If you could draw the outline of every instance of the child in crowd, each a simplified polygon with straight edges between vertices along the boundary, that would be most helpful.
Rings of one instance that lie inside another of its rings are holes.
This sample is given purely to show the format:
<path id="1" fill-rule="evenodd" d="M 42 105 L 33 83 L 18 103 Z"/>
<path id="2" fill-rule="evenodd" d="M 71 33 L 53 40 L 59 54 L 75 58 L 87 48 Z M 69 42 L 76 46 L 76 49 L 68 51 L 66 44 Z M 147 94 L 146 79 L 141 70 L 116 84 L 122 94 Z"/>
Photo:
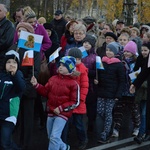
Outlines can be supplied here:
<path id="1" fill-rule="evenodd" d="M 126 75 L 125 74 L 126 78 L 125 81 L 126 83 L 124 87 L 124 89 L 122 93 L 122 99 L 119 100 L 116 104 L 114 111 L 114 128 L 112 136 L 114 137 L 118 137 L 119 135 L 119 129 L 121 128 L 124 108 L 130 108 L 130 110 L 132 113 L 133 126 L 134 128 L 132 135 L 135 136 L 138 134 L 140 122 L 140 115 L 138 109 L 138 104 L 136 104 L 134 100 L 135 98 L 133 93 L 132 95 L 129 91 L 130 85 L 131 85 L 131 81 L 129 75 L 131 73 L 134 71 L 133 69 L 135 65 L 136 60 L 137 46 L 135 42 L 131 41 L 130 41 L 125 45 L 124 50 L 122 63 L 124 64 Z"/>
<path id="2" fill-rule="evenodd" d="M 141 144 L 143 142 L 145 133 L 146 133 L 146 110 L 147 94 L 147 79 L 138 90 L 136 93 L 135 97 L 135 101 L 139 104 L 140 108 L 141 118 L 141 122 L 139 131 L 138 136 L 134 137 L 134 141 L 138 143 L 139 144 Z M 134 70 L 138 70 L 140 67 L 142 70 L 147 61 L 146 60 L 149 54 L 150 50 L 150 43 L 146 43 L 142 45 L 141 53 L 142 54 L 138 56 L 134 69 Z"/>
<path id="3" fill-rule="evenodd" d="M 112 116 L 112 112 L 116 101 L 117 101 L 121 98 L 124 84 L 125 84 L 125 74 L 123 65 L 121 61 L 117 58 L 114 57 L 118 54 L 118 49 L 116 46 L 115 42 L 110 42 L 106 47 L 106 56 L 103 57 L 102 60 L 104 68 L 104 70 L 99 69 L 98 72 L 98 79 L 96 79 L 95 78 L 94 83 L 98 85 L 97 93 L 98 97 L 97 102 L 97 117 L 99 117 L 100 118 L 95 121 L 97 122 L 102 120 L 104 121 L 103 130 L 98 137 L 98 142 L 102 143 L 106 143 L 109 142 L 109 138 L 112 124 L 112 120 L 113 120 Z M 98 125 L 97 127 L 97 131 L 98 131 L 100 127 Z"/>
<path id="4" fill-rule="evenodd" d="M 76 81 L 71 76 L 75 68 L 76 60 L 74 57 L 66 56 L 67 57 L 62 57 L 59 62 L 58 73 L 58 75 L 56 75 L 50 78 L 46 85 L 44 86 L 38 83 L 35 77 L 33 76 L 31 80 L 32 85 L 34 86 L 38 93 L 42 95 L 44 97 L 48 97 L 47 108 L 48 115 L 47 120 L 47 130 L 49 141 L 49 145 L 48 150 L 69 150 L 70 146 L 65 144 L 62 140 L 61 137 L 62 131 L 69 117 L 71 117 L 74 108 L 76 108 L 79 104 L 79 87 Z"/>
<path id="5" fill-rule="evenodd" d="M 129 42 L 129 35 L 127 33 L 123 33 L 119 36 L 118 41 L 123 47 Z"/>
<path id="6" fill-rule="evenodd" d="M 27 50 L 23 48 L 18 48 L 18 47 L 17 43 L 10 47 L 10 49 L 14 49 L 15 50 L 19 53 L 20 59 L 20 69 L 22 72 L 25 79 L 26 85 L 26 89 L 25 89 L 21 98 L 20 105 L 19 117 L 18 122 L 18 128 L 17 128 L 20 132 L 19 137 L 20 141 L 19 142 L 21 146 L 25 149 L 29 149 L 32 143 L 32 138 L 34 119 L 34 105 L 35 99 L 37 95 L 35 90 L 30 82 L 30 80 L 33 75 L 33 72 L 35 77 L 39 77 L 38 76 L 40 69 L 40 62 L 41 64 L 40 57 L 40 53 L 34 51 L 34 68 L 31 67 L 33 66 L 21 66 L 21 64 L 23 60 L 24 55 Z M 24 22 L 20 22 L 17 26 L 16 28 L 17 34 L 18 39 L 19 39 L 21 30 L 22 31 L 26 31 L 32 33 L 34 33 L 34 30 L 32 26 L 28 23 Z"/>
<path id="7" fill-rule="evenodd" d="M 137 50 L 138 54 L 141 54 L 141 50 L 142 42 L 141 38 L 138 36 L 140 36 L 140 32 L 138 28 L 134 27 L 132 28 L 131 29 L 131 39 L 130 37 L 131 40 L 136 42 L 137 46 L 137 47 L 138 52 Z"/>
<path id="8" fill-rule="evenodd" d="M 11 50 L 5 54 L 5 58 L 3 70 L 0 74 L 0 118 L 0 149 L 17 149 L 16 145 L 12 142 L 12 134 L 15 127 L 17 121 L 18 111 L 19 111 L 20 99 L 25 88 L 25 80 L 24 80 L 22 72 L 19 69 L 19 63 L 20 59 L 19 58 L 19 54 L 13 50 Z"/>
<path id="9" fill-rule="evenodd" d="M 89 84 L 88 81 L 88 70 L 81 61 L 82 55 L 81 50 L 77 48 L 71 48 L 68 54 L 68 55 L 76 58 L 76 74 L 75 71 L 73 76 L 77 83 L 79 84 L 80 88 L 80 103 L 78 107 L 73 110 L 73 114 L 72 118 L 73 120 L 73 124 L 75 125 L 77 133 L 78 141 L 79 139 L 78 149 L 85 149 L 88 141 L 86 130 L 84 126 L 83 117 L 85 113 L 86 115 L 86 103 L 85 105 L 86 98 L 88 91 Z M 81 74 L 78 77 L 77 73 Z"/>
<path id="10" fill-rule="evenodd" d="M 95 51 L 95 45 L 96 41 L 95 37 L 91 36 L 93 35 L 88 35 L 84 38 L 83 43 L 83 45 L 86 50 L 88 54 L 89 55 L 84 58 L 82 58 L 82 61 L 84 65 L 88 68 L 89 87 L 88 92 L 86 99 L 87 116 L 88 118 L 88 130 L 89 132 L 93 131 L 94 127 L 94 125 L 96 117 L 96 111 L 97 99 L 96 92 L 95 88 L 96 88 L 94 84 L 94 80 L 96 76 L 96 57 L 97 55 Z"/>

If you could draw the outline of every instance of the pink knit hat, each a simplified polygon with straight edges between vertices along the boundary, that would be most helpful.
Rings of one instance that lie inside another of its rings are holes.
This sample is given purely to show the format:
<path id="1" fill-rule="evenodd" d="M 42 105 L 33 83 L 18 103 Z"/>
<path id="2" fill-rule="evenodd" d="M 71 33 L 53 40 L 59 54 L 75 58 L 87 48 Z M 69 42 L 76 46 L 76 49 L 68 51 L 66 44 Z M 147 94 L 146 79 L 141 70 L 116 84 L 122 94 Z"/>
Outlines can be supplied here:
<path id="1" fill-rule="evenodd" d="M 137 51 L 137 46 L 135 42 L 131 41 L 130 41 L 125 45 L 124 50 L 125 51 L 131 52 L 132 54 L 136 55 Z"/>

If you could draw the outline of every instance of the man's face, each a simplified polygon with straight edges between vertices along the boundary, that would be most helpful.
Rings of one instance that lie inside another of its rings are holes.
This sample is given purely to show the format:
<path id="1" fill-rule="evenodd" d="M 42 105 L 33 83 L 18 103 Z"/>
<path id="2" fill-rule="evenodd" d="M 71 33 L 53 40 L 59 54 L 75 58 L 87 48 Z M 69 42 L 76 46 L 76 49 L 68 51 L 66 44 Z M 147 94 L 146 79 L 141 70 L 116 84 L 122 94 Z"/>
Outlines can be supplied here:
<path id="1" fill-rule="evenodd" d="M 53 17 L 57 20 L 60 20 L 62 18 L 62 14 L 58 14 L 60 15 L 56 15 Z"/>
<path id="2" fill-rule="evenodd" d="M 0 20 L 1 20 L 6 16 L 7 12 L 3 5 L 1 3 L 0 6 Z"/>
<path id="3" fill-rule="evenodd" d="M 23 16 L 22 11 L 16 11 L 16 17 L 15 15 L 16 22 L 20 22 L 22 20 Z"/>

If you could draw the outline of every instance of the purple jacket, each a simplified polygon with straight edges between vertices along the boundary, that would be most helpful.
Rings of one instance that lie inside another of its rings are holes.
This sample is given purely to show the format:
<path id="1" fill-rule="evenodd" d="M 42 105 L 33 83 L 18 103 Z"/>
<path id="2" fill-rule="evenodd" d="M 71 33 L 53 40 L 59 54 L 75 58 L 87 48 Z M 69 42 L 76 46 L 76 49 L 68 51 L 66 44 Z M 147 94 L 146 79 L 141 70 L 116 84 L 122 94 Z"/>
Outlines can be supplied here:
<path id="1" fill-rule="evenodd" d="M 93 88 L 94 80 L 96 76 L 96 58 L 97 54 L 95 52 L 93 47 L 90 51 L 87 51 L 88 55 L 87 57 L 83 58 L 82 59 L 83 64 L 88 68 L 88 72 L 89 82 L 89 90 L 92 91 L 93 91 Z"/>
<path id="2" fill-rule="evenodd" d="M 41 48 L 40 52 L 41 54 L 41 61 L 43 59 L 44 53 L 47 49 L 51 47 L 52 43 L 44 27 L 41 25 L 37 23 L 37 24 L 33 26 L 34 28 L 35 34 L 42 35 L 43 37 L 43 39 Z M 18 35 L 16 30 L 13 43 L 16 44 L 18 40 Z"/>

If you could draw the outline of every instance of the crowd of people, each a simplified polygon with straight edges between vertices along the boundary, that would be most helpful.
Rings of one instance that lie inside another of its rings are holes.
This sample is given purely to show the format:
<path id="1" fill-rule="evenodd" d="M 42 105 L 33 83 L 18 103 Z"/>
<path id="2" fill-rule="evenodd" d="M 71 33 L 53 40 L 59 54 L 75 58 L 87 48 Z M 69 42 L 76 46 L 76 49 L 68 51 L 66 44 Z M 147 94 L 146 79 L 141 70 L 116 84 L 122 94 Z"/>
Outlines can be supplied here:
<path id="1" fill-rule="evenodd" d="M 97 142 L 103 144 L 108 143 L 111 137 L 119 137 L 119 133 L 123 123 L 124 109 L 129 108 L 132 120 L 133 131 L 131 136 L 136 143 L 140 144 L 145 141 L 150 140 L 150 122 L 148 119 L 150 115 L 149 92 L 150 82 L 149 78 L 150 62 L 149 58 L 150 46 L 150 25 L 137 23 L 130 26 L 126 26 L 124 21 L 116 19 L 112 22 L 108 23 L 103 19 L 98 19 L 88 16 L 83 19 L 63 16 L 63 12 L 59 9 L 54 13 L 54 17 L 51 22 L 47 22 L 44 17 L 37 18 L 36 14 L 33 9 L 29 6 L 22 8 L 17 8 L 13 16 L 14 21 L 13 23 L 6 17 L 7 13 L 7 9 L 4 4 L 0 4 L 0 99 L 0 149 L 7 150 L 7 149 L 18 150 L 20 149 L 25 150 L 29 150 L 32 142 L 32 137 L 34 122 L 34 117 L 37 113 L 40 120 L 40 127 L 46 126 L 47 134 L 49 141 L 48 150 L 70 150 L 68 135 L 71 125 L 75 126 L 78 139 L 78 149 L 82 150 L 86 148 L 88 141 L 88 132 L 96 132 L 97 136 Z M 25 31 L 43 36 L 40 52 L 34 52 L 34 67 L 30 66 L 21 66 L 26 49 L 17 46 L 21 31 Z M 59 57 L 49 63 L 49 56 L 60 46 Z M 17 129 L 20 144 L 19 146 L 14 143 L 12 136 Z M 97 55 L 101 57 L 103 69 L 97 69 L 96 64 L 96 59 Z M 141 70 L 136 79 L 132 80 L 130 74 L 135 72 L 141 68 Z M 43 74 L 43 63 L 46 63 L 46 67 L 48 74 Z M 86 128 L 83 121 L 84 115 L 88 117 Z M 46 108 L 44 109 L 42 102 L 44 96 L 46 99 Z M 87 56 L 83 57 L 82 48 L 87 52 Z"/>

